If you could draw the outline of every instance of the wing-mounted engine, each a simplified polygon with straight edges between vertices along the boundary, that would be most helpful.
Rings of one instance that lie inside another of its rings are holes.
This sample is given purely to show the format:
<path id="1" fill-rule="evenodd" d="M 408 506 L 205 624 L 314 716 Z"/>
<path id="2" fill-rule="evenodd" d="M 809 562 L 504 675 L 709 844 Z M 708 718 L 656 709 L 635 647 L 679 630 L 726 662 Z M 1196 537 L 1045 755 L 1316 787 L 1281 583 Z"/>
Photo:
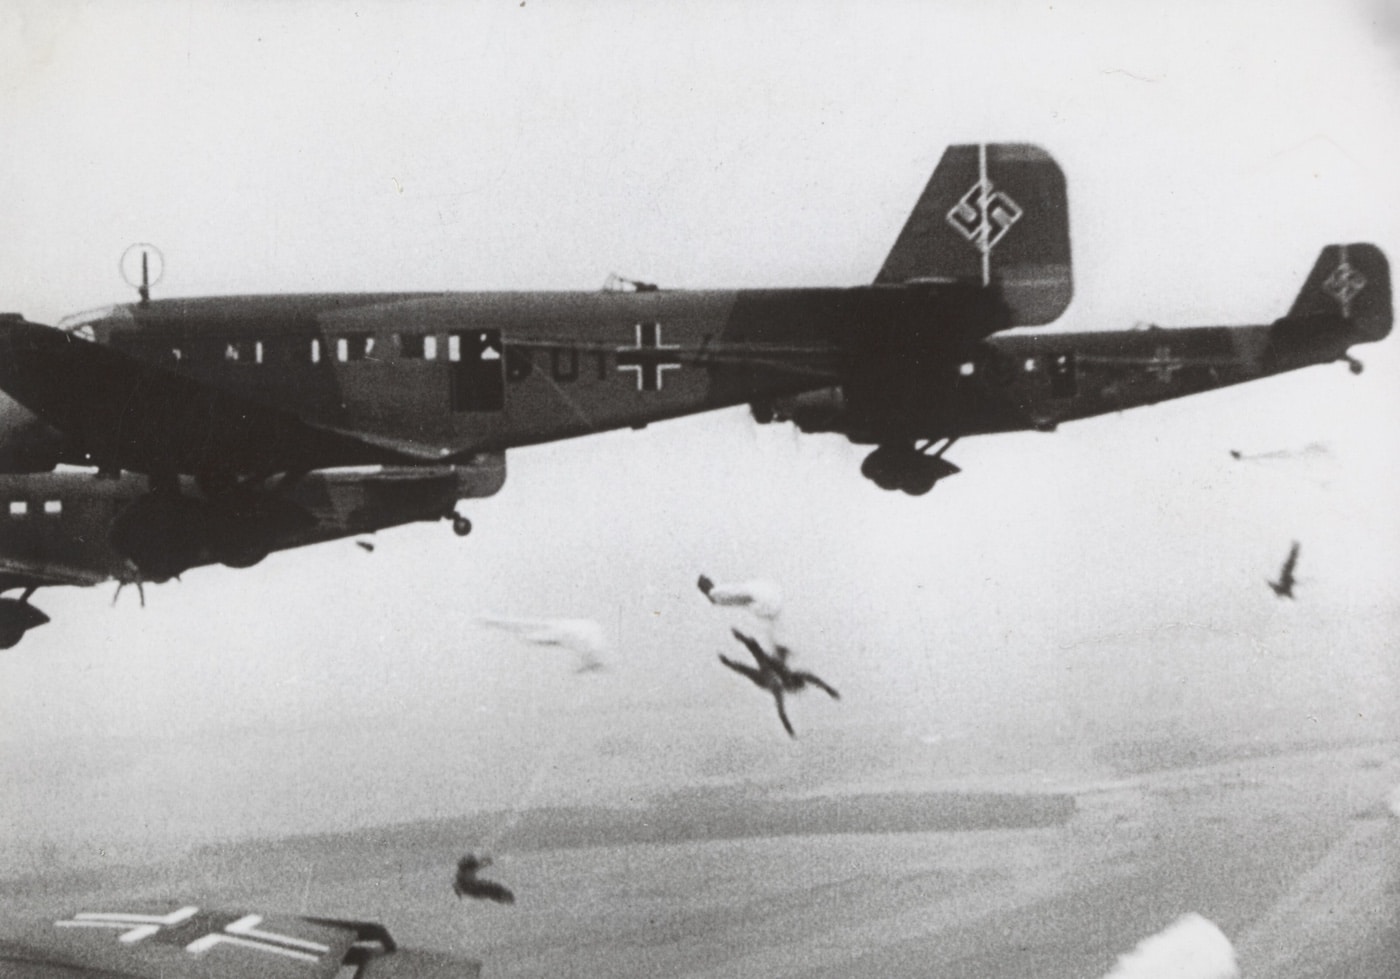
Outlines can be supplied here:
<path id="1" fill-rule="evenodd" d="M 852 443 L 877 445 L 861 466 L 862 474 L 885 490 L 900 490 L 911 495 L 922 495 L 930 491 L 938 481 L 961 470 L 942 456 L 957 439 L 950 435 L 899 441 L 891 437 L 887 417 L 872 411 L 870 405 L 852 401 L 845 388 L 833 387 L 751 406 L 752 413 L 759 423 L 789 422 L 805 433 L 834 433 L 843 435 Z"/>
<path id="2" fill-rule="evenodd" d="M 62 450 L 62 435 L 7 395 L 0 393 L 0 474 L 14 474 L 48 472 L 58 464 Z M 23 323 L 23 315 L 16 313 L 0 313 L 0 323 Z"/>
<path id="3" fill-rule="evenodd" d="M 791 421 L 800 431 L 839 433 L 855 444 L 877 445 L 861 471 L 884 489 L 898 489 L 914 495 L 926 494 L 937 481 L 959 470 L 941 457 L 956 437 L 972 431 L 1027 426 L 1024 419 L 984 381 L 993 354 L 984 338 L 1015 325 L 1018 316 L 1001 292 L 971 283 L 929 283 L 903 287 L 889 315 L 853 330 L 843 346 L 840 385 L 766 401 L 752 408 L 757 421 Z"/>

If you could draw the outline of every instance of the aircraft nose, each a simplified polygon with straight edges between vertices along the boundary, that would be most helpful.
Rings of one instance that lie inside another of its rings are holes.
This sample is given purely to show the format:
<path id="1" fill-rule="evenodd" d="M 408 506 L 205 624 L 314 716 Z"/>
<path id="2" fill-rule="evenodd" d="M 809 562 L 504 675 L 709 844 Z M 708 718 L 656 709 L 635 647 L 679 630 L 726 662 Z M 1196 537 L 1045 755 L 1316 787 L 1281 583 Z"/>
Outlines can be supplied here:
<path id="1" fill-rule="evenodd" d="M 74 340 L 70 335 L 55 328 L 26 321 L 21 314 L 0 314 L 0 371 L 14 370 L 19 366 L 16 361 L 62 349 Z"/>

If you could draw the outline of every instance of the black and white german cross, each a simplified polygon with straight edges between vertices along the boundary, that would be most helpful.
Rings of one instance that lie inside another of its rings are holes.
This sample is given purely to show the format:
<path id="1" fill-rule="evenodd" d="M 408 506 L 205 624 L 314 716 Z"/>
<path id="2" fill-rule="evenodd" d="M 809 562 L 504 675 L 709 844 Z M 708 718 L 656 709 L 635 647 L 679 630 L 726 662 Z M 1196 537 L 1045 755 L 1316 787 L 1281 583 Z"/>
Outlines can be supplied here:
<path id="1" fill-rule="evenodd" d="M 118 941 L 129 946 L 148 941 L 158 944 L 179 946 L 192 955 L 201 955 L 218 946 L 228 946 L 306 962 L 316 962 L 331 950 L 329 945 L 306 938 L 262 929 L 263 916 L 254 914 L 237 914 L 203 911 L 196 906 L 186 906 L 163 915 L 117 912 L 81 912 L 68 919 L 53 922 L 58 928 L 99 928 L 119 931 Z"/>
<path id="2" fill-rule="evenodd" d="M 664 370 L 680 368 L 681 363 L 669 357 L 666 351 L 679 349 L 678 345 L 669 345 L 661 343 L 661 323 L 636 323 L 636 341 L 633 347 L 618 347 L 617 358 L 617 369 L 635 371 L 637 378 L 637 390 L 643 392 L 659 392 L 663 386 L 663 374 Z"/>

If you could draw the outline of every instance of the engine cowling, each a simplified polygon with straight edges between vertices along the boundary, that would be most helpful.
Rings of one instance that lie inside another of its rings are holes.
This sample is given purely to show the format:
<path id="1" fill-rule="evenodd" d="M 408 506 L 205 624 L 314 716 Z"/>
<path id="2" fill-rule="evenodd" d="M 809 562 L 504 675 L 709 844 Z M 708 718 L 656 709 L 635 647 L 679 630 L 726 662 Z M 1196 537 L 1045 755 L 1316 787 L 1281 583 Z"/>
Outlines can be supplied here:
<path id="1" fill-rule="evenodd" d="M 789 422 L 805 433 L 836 433 L 847 434 L 851 424 L 848 400 L 842 388 L 833 387 L 755 403 L 750 406 L 754 419 L 762 424 Z"/>
<path id="2" fill-rule="evenodd" d="M 0 394 L 0 473 L 23 474 L 51 471 L 59 464 L 62 448 L 62 436 L 8 396 Z"/>

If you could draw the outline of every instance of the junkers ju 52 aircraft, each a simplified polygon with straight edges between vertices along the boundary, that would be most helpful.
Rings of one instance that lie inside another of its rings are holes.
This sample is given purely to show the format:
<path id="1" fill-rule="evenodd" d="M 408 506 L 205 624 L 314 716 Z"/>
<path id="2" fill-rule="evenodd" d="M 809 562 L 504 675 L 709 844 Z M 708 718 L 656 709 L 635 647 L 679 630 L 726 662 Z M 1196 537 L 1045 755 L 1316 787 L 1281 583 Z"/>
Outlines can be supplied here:
<path id="1" fill-rule="evenodd" d="M 961 436 L 1029 429 L 1052 430 L 1061 422 L 1175 398 L 1314 364 L 1342 361 L 1359 370 L 1348 349 L 1388 335 L 1392 318 L 1388 263 L 1370 243 L 1326 246 L 1287 315 L 1269 324 L 1038 335 L 1005 331 L 1048 324 L 1060 316 L 1073 295 L 1065 177 L 1048 153 L 1027 144 L 955 145 L 945 152 L 873 283 L 856 287 L 677 292 L 643 284 L 597 292 L 335 294 L 151 300 L 143 285 L 141 299 L 46 327 L 13 315 L 0 322 L 0 388 L 13 403 L 0 406 L 0 470 L 21 474 L 73 463 L 139 488 L 110 519 L 105 542 L 129 580 L 161 581 L 201 563 L 251 564 L 268 551 L 305 542 L 293 533 L 316 522 L 303 493 L 314 474 L 341 467 L 380 466 L 411 478 L 455 482 L 459 499 L 490 494 L 500 488 L 507 449 L 747 403 L 759 421 L 786 420 L 807 432 L 835 432 L 872 447 L 861 471 L 881 488 L 919 495 L 959 469 L 944 454 Z M 0 581 L 0 588 L 26 588 L 25 600 L 3 599 L 0 615 L 24 626 L 28 593 L 52 580 L 42 559 Z M 381 527 L 420 517 L 389 504 L 378 516 Z M 89 498 L 109 494 L 94 480 Z M 458 532 L 470 526 L 454 511 Z"/>

